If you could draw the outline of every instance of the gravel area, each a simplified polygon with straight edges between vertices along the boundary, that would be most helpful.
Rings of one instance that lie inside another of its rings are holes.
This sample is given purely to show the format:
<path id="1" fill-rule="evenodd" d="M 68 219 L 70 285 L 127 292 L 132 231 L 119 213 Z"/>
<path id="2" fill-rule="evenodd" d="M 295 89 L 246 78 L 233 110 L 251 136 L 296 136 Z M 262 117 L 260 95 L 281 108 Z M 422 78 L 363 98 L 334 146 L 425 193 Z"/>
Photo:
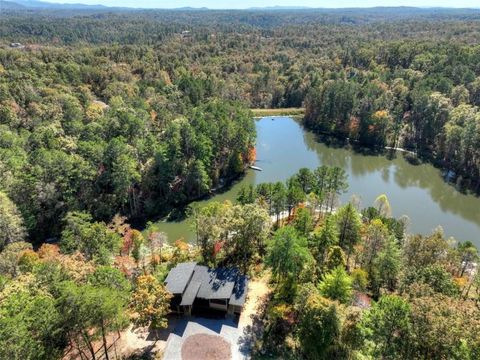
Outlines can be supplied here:
<path id="1" fill-rule="evenodd" d="M 221 337 L 216 335 L 201 334 L 197 334 L 188 337 L 183 344 L 181 352 L 182 360 L 227 360 L 231 359 L 231 345 Z"/>

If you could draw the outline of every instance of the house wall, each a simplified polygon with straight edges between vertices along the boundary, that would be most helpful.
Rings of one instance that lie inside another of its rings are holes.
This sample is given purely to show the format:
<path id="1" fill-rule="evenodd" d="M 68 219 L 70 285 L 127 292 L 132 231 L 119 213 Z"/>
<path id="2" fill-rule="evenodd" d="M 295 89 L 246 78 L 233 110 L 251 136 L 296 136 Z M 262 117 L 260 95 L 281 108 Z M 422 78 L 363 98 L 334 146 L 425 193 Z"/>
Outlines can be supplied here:
<path id="1" fill-rule="evenodd" d="M 243 308 L 242 306 L 229 305 L 228 308 L 228 314 L 232 315 L 235 314 L 240 314 L 242 312 Z"/>
<path id="2" fill-rule="evenodd" d="M 219 310 L 227 311 L 228 307 L 227 302 L 227 300 L 219 300 L 221 301 L 215 300 L 216 301 L 209 300 L 209 304 L 210 308 L 211 308 Z"/>
<path id="3" fill-rule="evenodd" d="M 183 306 L 183 311 L 184 315 L 191 316 L 192 310 L 192 306 Z"/>

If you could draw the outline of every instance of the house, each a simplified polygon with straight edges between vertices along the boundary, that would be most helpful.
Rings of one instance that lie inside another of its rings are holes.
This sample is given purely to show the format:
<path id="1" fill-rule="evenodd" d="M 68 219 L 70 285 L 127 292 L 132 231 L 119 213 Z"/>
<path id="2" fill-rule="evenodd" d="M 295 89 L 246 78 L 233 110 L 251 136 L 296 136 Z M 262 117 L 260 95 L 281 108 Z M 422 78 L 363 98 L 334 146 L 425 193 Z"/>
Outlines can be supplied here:
<path id="1" fill-rule="evenodd" d="M 15 48 L 22 49 L 26 47 L 22 44 L 17 42 L 14 42 L 10 44 L 11 49 L 12 48 Z"/>
<path id="2" fill-rule="evenodd" d="M 193 307 L 197 308 L 212 309 L 224 311 L 229 315 L 240 314 L 246 299 L 248 284 L 248 280 L 247 276 L 241 274 L 237 268 L 220 268 L 212 269 L 193 262 L 178 264 L 171 269 L 165 281 L 166 288 L 173 296 L 171 303 L 171 307 L 172 311 L 191 315 Z"/>
<path id="3" fill-rule="evenodd" d="M 192 36 L 191 32 L 189 30 L 185 30 L 181 32 L 181 38 L 184 39 L 190 39 Z"/>

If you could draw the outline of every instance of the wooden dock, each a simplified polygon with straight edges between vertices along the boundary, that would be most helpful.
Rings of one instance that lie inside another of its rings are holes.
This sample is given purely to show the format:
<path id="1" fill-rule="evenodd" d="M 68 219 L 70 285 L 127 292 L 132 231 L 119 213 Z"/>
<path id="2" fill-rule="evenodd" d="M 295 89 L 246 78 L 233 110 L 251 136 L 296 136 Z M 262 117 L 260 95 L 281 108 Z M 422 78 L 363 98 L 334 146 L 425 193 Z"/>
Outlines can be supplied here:
<path id="1" fill-rule="evenodd" d="M 263 171 L 263 169 L 259 167 L 251 165 L 248 167 L 250 168 L 257 171 Z"/>

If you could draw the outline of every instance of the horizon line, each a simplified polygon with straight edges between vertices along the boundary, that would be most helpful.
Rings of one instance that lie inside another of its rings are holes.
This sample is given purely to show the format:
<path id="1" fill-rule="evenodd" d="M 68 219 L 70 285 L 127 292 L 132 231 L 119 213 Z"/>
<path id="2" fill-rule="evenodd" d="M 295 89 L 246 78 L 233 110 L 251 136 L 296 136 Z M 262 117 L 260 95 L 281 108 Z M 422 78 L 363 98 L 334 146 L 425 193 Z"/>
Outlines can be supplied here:
<path id="1" fill-rule="evenodd" d="M 79 2 L 69 3 L 51 0 L 23 0 L 18 1 L 14 0 L 6 0 L 4 1 L 20 4 L 27 2 L 34 3 L 40 3 L 64 6 L 73 6 L 78 5 L 88 7 L 102 7 L 108 9 L 121 9 L 144 10 L 193 10 L 228 11 L 263 10 L 314 10 L 357 10 L 380 9 L 414 9 L 431 10 L 435 9 L 448 10 L 480 10 L 480 7 L 429 6 L 412 6 L 408 5 L 390 6 L 384 6 L 380 5 L 376 6 L 363 6 L 327 7 L 316 7 L 297 5 L 299 6 L 290 5 L 254 6 L 242 8 L 213 8 L 205 6 L 193 7 L 193 6 L 167 7 L 144 7 L 122 6 L 116 6 L 106 5 L 99 3 L 91 4 Z M 2 3 L 4 0 L 0 0 Z"/>

